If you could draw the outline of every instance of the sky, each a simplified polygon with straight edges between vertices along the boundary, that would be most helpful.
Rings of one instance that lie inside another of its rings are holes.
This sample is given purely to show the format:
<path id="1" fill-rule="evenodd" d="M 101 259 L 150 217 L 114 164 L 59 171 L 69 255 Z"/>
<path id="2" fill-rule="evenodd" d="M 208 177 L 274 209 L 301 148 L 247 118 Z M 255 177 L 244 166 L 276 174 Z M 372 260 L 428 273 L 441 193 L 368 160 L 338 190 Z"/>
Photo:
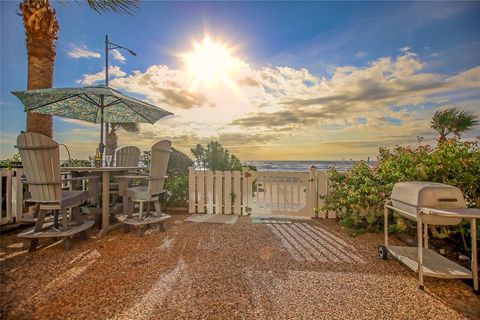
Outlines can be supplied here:
<path id="1" fill-rule="evenodd" d="M 357 160 L 377 157 L 379 147 L 393 147 L 397 145 L 417 145 L 419 136 L 424 137 L 424 143 L 435 144 L 436 135 L 428 123 L 435 111 L 452 105 L 480 116 L 480 2 L 166 2 L 144 1 L 133 15 L 97 14 L 85 4 L 63 1 L 53 3 L 61 29 L 56 44 L 54 87 L 73 87 L 104 84 L 104 38 L 107 33 L 110 40 L 137 52 L 136 57 L 123 50 L 110 51 L 110 86 L 175 113 L 153 125 L 143 123 L 138 134 L 119 133 L 119 146 L 135 145 L 146 151 L 156 141 L 169 138 L 175 148 L 187 152 L 198 143 L 204 144 L 211 140 L 218 140 L 242 160 Z M 19 100 L 9 92 L 16 90 L 25 90 L 27 82 L 27 56 L 22 19 L 17 13 L 19 1 L 1 1 L 1 23 L 0 158 L 13 156 L 16 137 L 25 127 L 26 116 Z M 54 117 L 54 139 L 68 145 L 73 158 L 86 158 L 94 153 L 99 140 L 99 125 Z M 480 135 L 480 125 L 462 137 L 471 140 Z"/>

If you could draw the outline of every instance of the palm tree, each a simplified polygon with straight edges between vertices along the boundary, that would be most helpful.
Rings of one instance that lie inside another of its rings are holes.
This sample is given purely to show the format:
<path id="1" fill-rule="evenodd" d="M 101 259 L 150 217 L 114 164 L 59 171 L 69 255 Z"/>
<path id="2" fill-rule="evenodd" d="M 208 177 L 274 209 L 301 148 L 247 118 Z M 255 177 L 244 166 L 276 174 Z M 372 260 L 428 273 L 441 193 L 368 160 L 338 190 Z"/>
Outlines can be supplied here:
<path id="1" fill-rule="evenodd" d="M 431 127 L 436 130 L 439 134 L 439 143 L 446 142 L 448 134 L 453 133 L 456 139 L 460 139 L 461 134 L 472 129 L 475 125 L 479 124 L 478 117 L 473 114 L 462 110 L 458 110 L 455 106 L 450 108 L 436 111 L 431 121 Z"/>
<path id="2" fill-rule="evenodd" d="M 439 133 L 439 144 L 447 140 L 447 136 L 451 133 L 451 124 L 456 118 L 458 112 L 456 108 L 449 108 L 442 110 L 437 110 L 432 118 L 431 123 L 431 127 Z"/>
<path id="3" fill-rule="evenodd" d="M 460 139 L 461 134 L 462 134 L 470 130 L 479 123 L 478 117 L 471 113 L 464 111 L 459 111 L 459 112 L 456 118 L 452 123 L 449 128 L 450 130 L 454 135 L 456 139 Z"/>
<path id="4" fill-rule="evenodd" d="M 117 149 L 118 145 L 118 139 L 117 130 L 120 129 L 125 131 L 129 133 L 139 133 L 139 128 L 137 123 L 110 123 L 110 129 L 107 134 L 106 145 L 106 155 L 110 155 L 112 156 L 111 160 L 109 164 L 110 165 L 114 163 L 115 150 Z"/>
<path id="5" fill-rule="evenodd" d="M 55 48 L 55 42 L 58 37 L 59 26 L 54 8 L 50 4 L 49 0 L 25 0 L 20 4 L 26 36 L 26 43 L 28 55 L 28 77 L 27 90 L 36 89 L 51 88 L 53 83 L 54 65 L 56 53 Z M 88 5 L 94 10 L 99 13 L 110 12 L 124 13 L 131 14 L 138 6 L 139 0 L 87 0 Z M 53 133 L 53 120 L 51 115 L 44 115 L 37 113 L 27 112 L 27 131 L 36 132 L 52 137 Z"/>

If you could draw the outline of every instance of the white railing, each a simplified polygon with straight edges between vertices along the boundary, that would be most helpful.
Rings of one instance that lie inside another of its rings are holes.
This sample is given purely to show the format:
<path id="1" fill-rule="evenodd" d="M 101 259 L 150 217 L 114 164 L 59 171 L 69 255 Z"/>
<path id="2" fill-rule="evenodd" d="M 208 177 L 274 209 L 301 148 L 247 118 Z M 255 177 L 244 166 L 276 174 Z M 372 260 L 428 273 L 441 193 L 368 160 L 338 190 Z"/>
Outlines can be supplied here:
<path id="1" fill-rule="evenodd" d="M 1 218 L 0 223 L 3 224 L 10 223 L 21 220 L 23 212 L 23 185 L 22 180 L 23 168 L 18 168 L 10 169 L 0 168 L 1 175 L 0 194 L 2 195 L 1 208 Z"/>
<path id="2" fill-rule="evenodd" d="M 242 171 L 214 171 L 189 169 L 189 213 L 201 213 L 274 216 L 286 216 L 334 218 L 335 214 L 318 211 L 318 208 L 324 203 L 320 197 L 328 193 L 328 177 L 326 172 L 318 172 L 314 166 L 307 172 L 294 172 L 250 171 L 245 166 Z"/>

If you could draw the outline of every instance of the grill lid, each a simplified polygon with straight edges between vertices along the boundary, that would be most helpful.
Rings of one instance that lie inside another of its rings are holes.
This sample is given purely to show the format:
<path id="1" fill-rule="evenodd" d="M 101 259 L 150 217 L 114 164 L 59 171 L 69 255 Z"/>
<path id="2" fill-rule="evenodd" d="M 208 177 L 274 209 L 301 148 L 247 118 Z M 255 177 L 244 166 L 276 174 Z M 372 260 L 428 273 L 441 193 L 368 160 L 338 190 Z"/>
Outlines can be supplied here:
<path id="1" fill-rule="evenodd" d="M 456 187 L 440 183 L 428 182 L 413 181 L 411 182 L 401 182 L 394 185 L 391 196 L 392 201 L 394 204 L 400 202 L 404 204 L 416 207 L 420 207 L 441 208 L 445 209 L 450 208 L 466 208 L 464 197 L 460 189 Z"/>

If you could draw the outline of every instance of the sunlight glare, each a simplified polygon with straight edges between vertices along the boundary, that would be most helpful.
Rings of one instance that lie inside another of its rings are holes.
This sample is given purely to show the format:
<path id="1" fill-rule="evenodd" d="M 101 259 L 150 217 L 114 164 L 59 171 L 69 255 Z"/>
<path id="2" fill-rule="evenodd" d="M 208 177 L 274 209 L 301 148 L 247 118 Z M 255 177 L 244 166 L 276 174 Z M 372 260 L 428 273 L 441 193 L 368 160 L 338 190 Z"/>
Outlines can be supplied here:
<path id="1" fill-rule="evenodd" d="M 193 41 L 193 51 L 182 55 L 182 58 L 185 64 L 186 69 L 191 79 L 190 90 L 196 90 L 200 85 L 205 84 L 210 86 L 216 84 L 220 81 L 222 82 L 231 88 L 235 88 L 235 84 L 231 77 L 232 73 L 240 66 L 241 62 L 240 60 L 232 56 L 232 49 L 223 44 L 213 41 L 210 37 L 206 36 L 202 42 Z"/>

